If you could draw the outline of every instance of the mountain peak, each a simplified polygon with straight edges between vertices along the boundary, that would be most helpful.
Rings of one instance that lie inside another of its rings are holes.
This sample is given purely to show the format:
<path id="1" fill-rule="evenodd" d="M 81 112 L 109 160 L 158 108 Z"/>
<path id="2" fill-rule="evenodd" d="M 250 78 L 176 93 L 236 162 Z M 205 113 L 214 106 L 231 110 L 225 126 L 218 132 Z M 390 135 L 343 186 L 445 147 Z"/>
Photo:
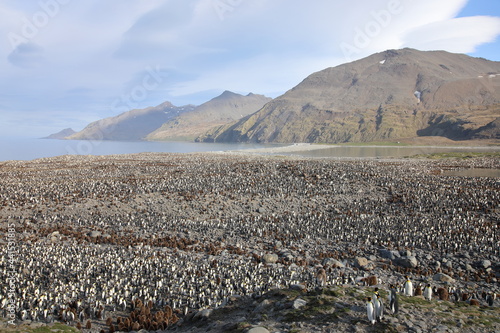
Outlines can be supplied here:
<path id="1" fill-rule="evenodd" d="M 444 51 L 422 51 L 406 48 L 397 50 L 389 50 L 371 55 L 365 58 L 313 73 L 292 89 L 264 106 L 261 110 L 243 119 L 212 139 L 227 142 L 237 141 L 290 143 L 298 142 L 338 143 L 343 142 L 365 142 L 417 136 L 443 136 L 453 140 L 470 138 L 476 130 L 496 120 L 500 107 L 500 63 Z M 489 136 L 494 136 L 495 126 L 488 126 Z"/>
<path id="2" fill-rule="evenodd" d="M 222 94 L 215 98 L 228 98 L 241 97 L 242 95 L 232 92 L 228 90 L 225 90 Z"/>
<path id="3" fill-rule="evenodd" d="M 252 95 L 245 96 L 226 90 L 222 94 L 199 106 L 191 112 L 180 115 L 165 123 L 157 130 L 148 135 L 146 139 L 151 140 L 191 140 L 203 136 L 206 132 L 233 122 L 243 117 L 255 112 L 272 99 L 261 95 Z"/>

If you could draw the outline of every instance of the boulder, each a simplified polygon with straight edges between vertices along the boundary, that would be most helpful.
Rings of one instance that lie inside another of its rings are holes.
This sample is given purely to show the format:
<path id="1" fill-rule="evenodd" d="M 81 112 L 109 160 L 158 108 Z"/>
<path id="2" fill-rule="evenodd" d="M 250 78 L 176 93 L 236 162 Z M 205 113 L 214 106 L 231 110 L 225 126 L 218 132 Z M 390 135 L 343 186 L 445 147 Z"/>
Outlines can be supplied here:
<path id="1" fill-rule="evenodd" d="M 265 254 L 262 258 L 262 260 L 266 263 L 270 264 L 271 263 L 276 263 L 278 260 L 278 255 L 273 253 L 274 254 Z"/>
<path id="2" fill-rule="evenodd" d="M 290 286 L 290 289 L 295 290 L 302 292 L 308 291 L 307 290 L 307 289 L 305 285 L 301 284 L 294 284 Z"/>
<path id="3" fill-rule="evenodd" d="M 100 236 L 103 234 L 99 231 L 92 231 L 88 233 L 88 236 L 92 238 L 95 238 Z"/>
<path id="4" fill-rule="evenodd" d="M 491 266 L 491 261 L 489 260 L 482 260 L 480 263 L 480 267 L 481 267 L 485 269 Z"/>
<path id="5" fill-rule="evenodd" d="M 400 257 L 400 253 L 399 252 L 394 250 L 380 249 L 379 251 L 379 255 L 383 258 L 393 260 Z"/>
<path id="6" fill-rule="evenodd" d="M 57 242 L 61 239 L 61 235 L 60 235 L 59 231 L 54 231 L 54 232 L 50 234 L 47 236 L 50 240 L 53 243 Z"/>
<path id="7" fill-rule="evenodd" d="M 213 309 L 205 309 L 196 313 L 193 318 L 193 321 L 195 321 L 199 320 L 204 321 L 208 320 L 208 319 L 211 315 L 213 311 Z"/>
<path id="8" fill-rule="evenodd" d="M 255 313 L 259 313 L 262 312 L 267 311 L 268 308 L 272 306 L 272 302 L 266 299 L 265 299 L 255 307 L 254 311 Z"/>
<path id="9" fill-rule="evenodd" d="M 412 256 L 412 254 L 410 250 L 402 250 L 404 251 L 400 251 L 401 255 L 401 256 L 408 257 Z"/>
<path id="10" fill-rule="evenodd" d="M 433 276 L 433 280 L 436 281 L 446 282 L 453 283 L 456 281 L 451 277 L 450 276 L 443 273 L 438 273 Z"/>
<path id="11" fill-rule="evenodd" d="M 271 333 L 266 328 L 262 327 L 255 327 L 250 329 L 246 332 L 249 333 Z"/>
<path id="12" fill-rule="evenodd" d="M 415 256 L 403 256 L 405 257 L 396 258 L 394 261 L 395 264 L 406 268 L 415 268 L 418 266 L 418 262 Z"/>
<path id="13" fill-rule="evenodd" d="M 342 268 L 346 266 L 341 262 L 338 260 L 331 258 L 325 258 L 324 260 L 323 258 L 322 265 L 324 266 L 328 266 L 334 268 Z"/>
<path id="14" fill-rule="evenodd" d="M 306 305 L 307 303 L 306 301 L 300 298 L 298 298 L 294 300 L 292 306 L 293 309 L 298 309 Z"/>
<path id="15" fill-rule="evenodd" d="M 369 262 L 370 261 L 366 258 L 362 257 L 356 257 L 355 260 L 355 265 L 361 268 L 367 266 Z"/>

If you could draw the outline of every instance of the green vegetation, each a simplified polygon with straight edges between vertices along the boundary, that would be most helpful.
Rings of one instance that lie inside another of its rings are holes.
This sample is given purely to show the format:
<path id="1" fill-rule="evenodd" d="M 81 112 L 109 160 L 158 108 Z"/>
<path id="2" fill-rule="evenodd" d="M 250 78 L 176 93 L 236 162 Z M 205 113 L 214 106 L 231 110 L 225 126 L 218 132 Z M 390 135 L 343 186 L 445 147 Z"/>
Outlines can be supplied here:
<path id="1" fill-rule="evenodd" d="M 436 316 L 443 318 L 443 324 L 450 326 L 457 326 L 457 322 L 449 318 L 462 319 L 465 321 L 465 326 L 479 326 L 490 327 L 496 323 L 500 323 L 500 309 L 498 308 L 472 306 L 465 302 L 452 303 L 447 301 L 440 301 L 436 300 L 428 301 L 420 297 L 410 297 L 400 296 L 400 303 L 421 309 L 433 309 Z"/>
<path id="2" fill-rule="evenodd" d="M 432 301 L 430 302 L 420 297 L 408 297 L 401 295 L 400 296 L 400 302 L 409 304 L 413 306 L 417 305 L 422 308 L 435 307 L 435 304 L 432 303 Z"/>
<path id="3" fill-rule="evenodd" d="M 14 326 L 10 326 L 1 329 L 2 332 L 9 333 L 76 333 L 80 331 L 73 327 L 68 326 L 60 323 L 53 323 L 55 324 L 35 328 L 25 325 Z"/>
<path id="4" fill-rule="evenodd" d="M 445 152 L 443 153 L 421 154 L 414 155 L 409 157 L 413 158 L 417 158 L 440 159 L 446 159 L 450 158 L 459 159 L 467 159 L 472 158 L 487 157 L 500 158 L 500 152 Z"/>

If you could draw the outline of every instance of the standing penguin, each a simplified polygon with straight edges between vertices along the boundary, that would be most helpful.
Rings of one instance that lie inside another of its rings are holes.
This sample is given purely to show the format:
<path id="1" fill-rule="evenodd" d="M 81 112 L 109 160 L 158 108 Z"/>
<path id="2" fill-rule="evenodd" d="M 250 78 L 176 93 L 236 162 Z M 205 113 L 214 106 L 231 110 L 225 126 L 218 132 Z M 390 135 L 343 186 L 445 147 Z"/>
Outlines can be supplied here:
<path id="1" fill-rule="evenodd" d="M 405 296 L 413 296 L 413 285 L 409 277 L 407 276 L 405 276 L 406 282 L 405 280 L 404 287 L 404 292 Z"/>
<path id="2" fill-rule="evenodd" d="M 493 306 L 494 302 L 494 296 L 495 294 L 491 295 L 493 294 L 491 292 L 486 295 L 485 299 L 487 303 L 490 307 Z"/>
<path id="3" fill-rule="evenodd" d="M 397 313 L 399 308 L 398 301 L 397 291 L 395 286 L 391 284 L 390 287 L 390 292 L 389 296 L 390 300 L 390 307 L 391 311 L 395 314 Z"/>
<path id="4" fill-rule="evenodd" d="M 429 301 L 431 301 L 432 295 L 433 292 L 431 287 L 430 284 L 428 284 L 424 287 L 423 294 L 424 298 Z"/>
<path id="5" fill-rule="evenodd" d="M 375 323 L 375 317 L 374 306 L 371 298 L 367 296 L 366 301 L 366 307 L 368 319 L 368 320 L 373 326 Z"/>
<path id="6" fill-rule="evenodd" d="M 377 295 L 377 304 L 375 310 L 375 315 L 377 322 L 380 322 L 383 318 L 383 313 L 384 307 L 382 299 L 380 295 Z"/>
<path id="7" fill-rule="evenodd" d="M 377 286 L 375 289 L 374 287 L 374 291 L 372 297 L 372 301 L 374 305 L 376 301 L 378 296 L 379 296 L 379 290 Z"/>

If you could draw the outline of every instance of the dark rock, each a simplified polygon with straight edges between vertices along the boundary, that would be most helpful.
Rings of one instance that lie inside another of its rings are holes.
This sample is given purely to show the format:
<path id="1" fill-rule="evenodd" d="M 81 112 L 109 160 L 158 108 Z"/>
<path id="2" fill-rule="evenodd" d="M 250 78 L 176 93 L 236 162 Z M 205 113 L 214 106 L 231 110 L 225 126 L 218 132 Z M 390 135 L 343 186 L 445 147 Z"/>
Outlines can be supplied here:
<path id="1" fill-rule="evenodd" d="M 416 258 L 417 257 L 411 256 L 407 257 L 404 257 L 396 258 L 394 261 L 395 264 L 406 268 L 415 268 L 418 266 L 418 262 Z"/>
<path id="2" fill-rule="evenodd" d="M 401 256 L 399 252 L 397 251 L 384 249 L 380 249 L 379 251 L 379 255 L 383 258 L 393 260 L 400 257 Z"/>
<path id="3" fill-rule="evenodd" d="M 290 286 L 290 289 L 299 291 L 304 292 L 307 290 L 305 285 L 301 284 L 294 284 Z"/>

